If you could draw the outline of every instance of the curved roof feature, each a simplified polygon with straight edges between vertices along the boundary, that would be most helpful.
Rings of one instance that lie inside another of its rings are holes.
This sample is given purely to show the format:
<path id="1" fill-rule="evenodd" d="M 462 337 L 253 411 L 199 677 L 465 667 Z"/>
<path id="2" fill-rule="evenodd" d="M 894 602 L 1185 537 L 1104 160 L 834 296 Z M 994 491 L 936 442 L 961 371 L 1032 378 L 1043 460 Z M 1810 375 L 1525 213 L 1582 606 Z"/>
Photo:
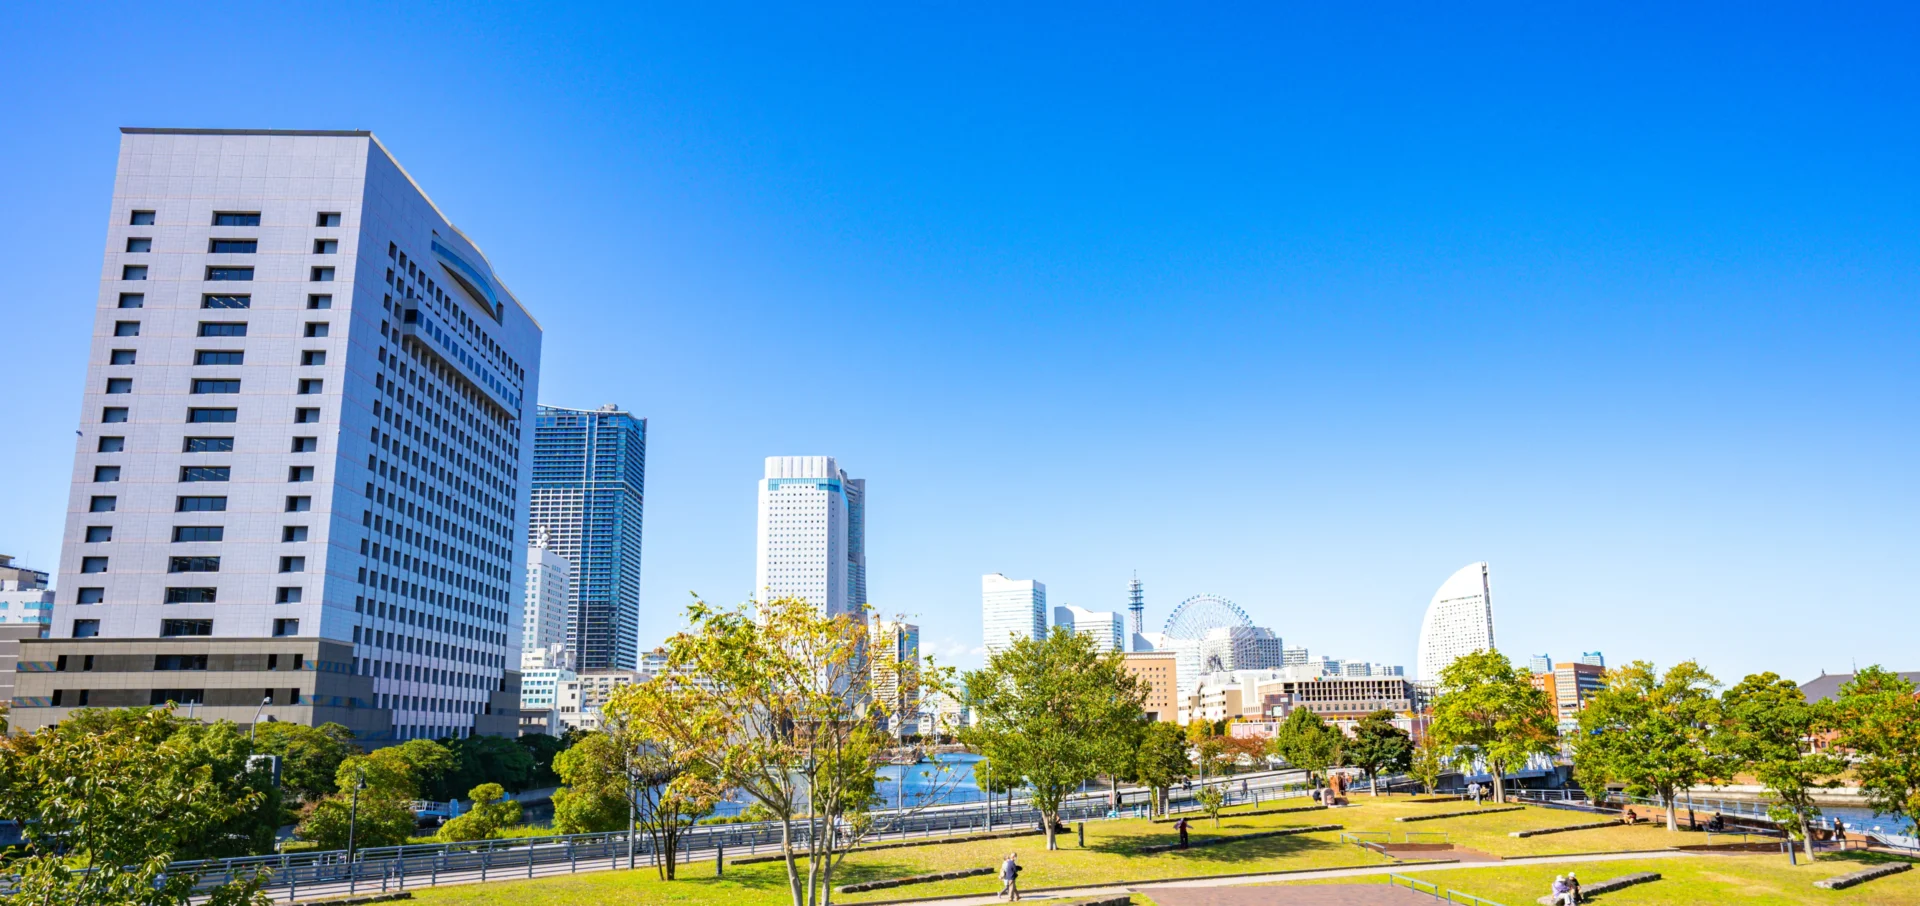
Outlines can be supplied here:
<path id="1" fill-rule="evenodd" d="M 1216 595 L 1202 594 L 1184 600 L 1171 613 L 1166 624 L 1165 634 L 1176 639 L 1201 640 L 1213 629 L 1238 626 L 1253 627 L 1252 621 L 1239 607 L 1229 600 Z"/>
<path id="2" fill-rule="evenodd" d="M 1434 594 L 1424 617 L 1417 648 L 1417 670 L 1420 680 L 1437 681 L 1442 670 L 1456 658 L 1479 650 L 1495 648 L 1490 597 L 1489 566 L 1483 561 L 1470 564 L 1453 573 Z"/>

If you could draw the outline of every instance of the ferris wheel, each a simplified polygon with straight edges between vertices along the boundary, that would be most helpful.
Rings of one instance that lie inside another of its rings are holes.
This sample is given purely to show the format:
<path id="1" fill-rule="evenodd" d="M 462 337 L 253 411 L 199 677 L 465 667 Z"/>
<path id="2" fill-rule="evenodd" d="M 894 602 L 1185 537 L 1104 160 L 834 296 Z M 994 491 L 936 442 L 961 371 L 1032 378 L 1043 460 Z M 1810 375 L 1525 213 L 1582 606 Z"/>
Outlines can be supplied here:
<path id="1" fill-rule="evenodd" d="M 1191 597 L 1181 602 L 1169 616 L 1164 632 L 1170 638 L 1196 640 L 1203 639 L 1211 629 L 1229 627 L 1252 627 L 1253 623 L 1244 611 L 1228 599 L 1215 595 L 1204 594 Z"/>

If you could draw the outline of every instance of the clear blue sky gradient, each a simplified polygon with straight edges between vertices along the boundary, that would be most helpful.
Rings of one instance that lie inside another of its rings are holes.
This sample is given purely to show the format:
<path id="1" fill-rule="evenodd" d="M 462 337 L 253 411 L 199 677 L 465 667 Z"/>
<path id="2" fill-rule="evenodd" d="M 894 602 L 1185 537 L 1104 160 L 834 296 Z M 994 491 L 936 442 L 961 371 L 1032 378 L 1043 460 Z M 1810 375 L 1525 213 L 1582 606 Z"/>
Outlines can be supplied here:
<path id="1" fill-rule="evenodd" d="M 1 9 L 0 308 L 5 311 L 6 495 L 0 549 L 48 565 L 57 555 L 119 125 L 371 129 L 478 244 L 547 329 L 540 400 L 574 407 L 616 402 L 650 418 L 643 639 L 674 631 L 689 591 L 733 601 L 752 593 L 755 481 L 766 454 L 832 454 L 869 485 L 870 594 L 881 610 L 917 615 L 926 644 L 954 663 L 978 662 L 980 573 L 1043 579 L 1054 602 L 1117 609 L 1137 569 L 1156 626 L 1181 597 L 1217 592 L 1314 653 L 1411 664 L 1420 615 L 1437 584 L 1470 560 L 1492 562 L 1498 639 L 1510 656 L 1603 649 L 1611 661 L 1697 657 L 1726 680 L 1767 668 L 1798 678 L 1872 662 L 1915 670 L 1920 296 L 1920 15 L 1915 8 L 1536 4 L 1438 11 L 1430 4 L 1343 9 L 873 8 L 421 4 L 12 4 Z"/>

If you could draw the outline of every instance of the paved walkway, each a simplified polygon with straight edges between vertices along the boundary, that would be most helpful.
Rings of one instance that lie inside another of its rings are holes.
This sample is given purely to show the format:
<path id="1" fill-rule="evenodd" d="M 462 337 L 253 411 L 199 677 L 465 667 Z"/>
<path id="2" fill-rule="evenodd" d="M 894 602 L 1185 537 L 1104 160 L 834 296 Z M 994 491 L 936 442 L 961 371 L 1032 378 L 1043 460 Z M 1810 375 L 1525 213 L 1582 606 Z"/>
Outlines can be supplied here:
<path id="1" fill-rule="evenodd" d="M 1491 867 L 1485 862 L 1451 862 L 1425 865 L 1379 865 L 1243 876 L 1199 878 L 1164 882 L 1145 881 L 1128 884 L 1056 890 L 1022 895 L 1022 902 L 1073 899 L 1096 896 L 1115 896 L 1132 892 L 1144 894 L 1162 906 L 1287 906 L 1297 903 L 1318 906 L 1364 906 L 1433 901 L 1430 896 L 1414 900 L 1376 899 L 1321 900 L 1308 898 L 1319 886 L 1298 888 L 1250 887 L 1288 881 L 1303 881 L 1378 876 L 1388 874 L 1410 875 L 1467 868 Z M 1672 851 L 1515 858 L 1499 861 L 1497 866 L 1523 866 L 1672 858 L 1697 858 L 1694 854 Z M 996 895 L 982 895 L 923 901 L 914 906 L 987 906 L 1001 902 Z M 1216 890 L 1218 899 L 1186 899 L 1193 894 Z M 1360 887 L 1383 890 L 1385 885 L 1357 885 L 1335 888 L 1352 892 Z"/>
<path id="2" fill-rule="evenodd" d="M 1424 906 L 1433 906 L 1433 897 L 1402 888 L 1377 884 L 1360 885 L 1315 885 L 1296 888 L 1262 887 L 1195 888 L 1158 888 L 1150 894 L 1157 906 L 1272 906 L 1279 903 L 1288 906 Z"/>

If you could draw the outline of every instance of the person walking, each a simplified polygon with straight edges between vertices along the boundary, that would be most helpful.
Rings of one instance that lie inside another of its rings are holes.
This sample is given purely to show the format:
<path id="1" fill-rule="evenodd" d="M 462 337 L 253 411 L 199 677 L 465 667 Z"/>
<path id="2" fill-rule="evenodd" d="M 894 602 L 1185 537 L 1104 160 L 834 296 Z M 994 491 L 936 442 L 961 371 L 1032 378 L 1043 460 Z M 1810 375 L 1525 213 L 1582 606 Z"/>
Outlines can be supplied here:
<path id="1" fill-rule="evenodd" d="M 1179 848 L 1184 849 L 1189 848 L 1189 825 L 1186 817 L 1182 817 L 1175 822 L 1175 828 L 1178 833 L 1179 841 Z"/>
<path id="2" fill-rule="evenodd" d="M 1017 853 L 1010 852 L 1001 866 L 999 875 L 1004 884 L 1000 895 L 1008 902 L 1019 901 L 1020 895 L 1017 886 L 1017 876 L 1022 868 L 1017 862 Z"/>
<path id="3" fill-rule="evenodd" d="M 1470 793 L 1473 803 L 1478 807 L 1481 803 L 1481 790 L 1480 785 L 1475 782 L 1470 785 Z"/>

